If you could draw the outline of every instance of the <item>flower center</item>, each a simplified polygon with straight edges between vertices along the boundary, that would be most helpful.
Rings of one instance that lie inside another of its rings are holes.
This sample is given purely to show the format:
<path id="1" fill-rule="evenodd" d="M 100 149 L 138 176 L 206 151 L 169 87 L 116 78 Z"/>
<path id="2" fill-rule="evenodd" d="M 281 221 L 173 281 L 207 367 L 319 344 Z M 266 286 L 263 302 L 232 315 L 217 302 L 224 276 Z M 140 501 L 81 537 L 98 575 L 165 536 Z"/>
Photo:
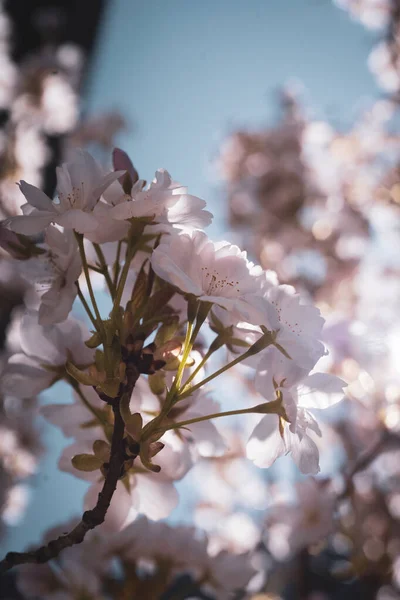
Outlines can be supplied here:
<path id="1" fill-rule="evenodd" d="M 66 195 L 59 191 L 60 204 L 67 204 L 67 208 L 73 208 L 75 207 L 82 208 L 82 203 L 84 196 L 84 183 L 82 180 L 80 188 L 73 186 L 70 191 Z"/>
<path id="2" fill-rule="evenodd" d="M 208 267 L 204 265 L 201 269 L 203 273 L 203 289 L 207 295 L 223 295 L 230 292 L 240 292 L 239 283 L 238 281 L 230 280 L 227 276 L 221 275 L 218 271 L 214 269 L 211 272 Z"/>

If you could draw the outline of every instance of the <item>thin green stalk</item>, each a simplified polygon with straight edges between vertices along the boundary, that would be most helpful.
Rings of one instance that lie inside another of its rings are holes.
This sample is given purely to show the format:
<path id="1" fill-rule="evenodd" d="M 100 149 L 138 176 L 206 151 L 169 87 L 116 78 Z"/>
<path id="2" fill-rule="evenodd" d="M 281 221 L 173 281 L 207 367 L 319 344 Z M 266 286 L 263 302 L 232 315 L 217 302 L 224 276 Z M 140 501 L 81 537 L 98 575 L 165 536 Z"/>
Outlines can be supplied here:
<path id="1" fill-rule="evenodd" d="M 78 294 L 78 296 L 85 310 L 95 329 L 96 330 L 98 330 L 97 324 L 94 316 L 82 292 L 78 281 L 76 281 L 75 284 L 77 288 Z"/>
<path id="2" fill-rule="evenodd" d="M 220 375 L 249 357 L 254 355 L 275 343 L 275 337 L 273 333 L 266 330 L 262 336 L 245 352 L 200 382 L 183 392 L 179 397 L 179 401 L 191 395 L 195 391 Z"/>
<path id="3" fill-rule="evenodd" d="M 226 416 L 230 416 L 243 414 L 247 414 L 252 412 L 252 408 L 246 408 L 248 409 L 243 409 L 227 411 L 224 412 L 211 414 L 200 417 L 193 418 L 188 420 L 175 423 L 173 423 L 162 429 L 164 431 L 181 428 L 191 424 L 204 421 Z"/>
<path id="4" fill-rule="evenodd" d="M 206 415 L 179 422 L 169 424 L 164 428 L 157 430 L 158 433 L 183 427 L 196 423 L 221 417 L 245 414 L 276 414 L 287 421 L 287 416 L 282 405 L 282 400 L 279 398 L 273 401 L 267 402 L 248 408 L 228 411 Z"/>
<path id="5" fill-rule="evenodd" d="M 204 366 L 213 353 L 214 352 L 209 349 L 204 356 L 193 372 L 190 374 L 183 387 L 182 386 L 182 391 L 186 390 L 185 389 L 197 375 Z"/>
<path id="6" fill-rule="evenodd" d="M 121 239 L 118 243 L 117 247 L 116 256 L 113 269 L 114 269 L 114 272 L 113 283 L 115 289 L 117 286 L 119 273 L 120 271 L 120 258 L 122 247 L 122 241 Z"/>
<path id="7" fill-rule="evenodd" d="M 174 396 L 177 389 L 179 388 L 183 374 L 184 369 L 190 353 L 192 346 L 191 340 L 193 331 L 193 322 L 189 321 L 187 325 L 186 337 L 185 338 L 183 355 L 180 363 L 172 386 L 170 392 L 170 397 Z"/>
<path id="8" fill-rule="evenodd" d="M 103 275 L 103 270 L 101 268 L 94 265 L 88 264 L 88 268 L 93 271 L 99 274 Z"/>
<path id="9" fill-rule="evenodd" d="M 222 367 L 204 379 L 200 382 L 192 386 L 191 388 L 184 392 L 179 396 L 179 400 L 183 400 L 185 398 L 189 396 L 195 391 L 225 372 L 226 371 L 243 361 L 248 355 L 244 353 L 223 367 Z"/>
<path id="10" fill-rule="evenodd" d="M 100 245 L 96 243 L 93 243 L 93 246 L 98 258 L 101 269 L 101 273 L 102 273 L 106 281 L 112 299 L 114 299 L 115 293 L 115 287 L 110 275 L 103 251 Z"/>
<path id="11" fill-rule="evenodd" d="M 141 233 L 139 233 L 137 242 L 132 247 L 131 243 L 132 239 L 128 241 L 128 245 L 126 251 L 125 260 L 118 283 L 116 287 L 116 291 L 114 301 L 112 312 L 113 316 L 118 312 L 121 300 L 128 276 L 131 263 L 140 245 L 141 241 Z"/>
<path id="12" fill-rule="evenodd" d="M 89 292 L 93 308 L 95 312 L 98 323 L 96 327 L 96 331 L 100 329 L 102 334 L 104 334 L 104 330 L 101 317 L 96 301 L 90 278 L 89 269 L 84 248 L 83 235 L 79 233 L 75 232 L 75 235 L 77 240 L 81 258 L 85 277 Z M 105 334 L 104 337 L 105 340 Z"/>

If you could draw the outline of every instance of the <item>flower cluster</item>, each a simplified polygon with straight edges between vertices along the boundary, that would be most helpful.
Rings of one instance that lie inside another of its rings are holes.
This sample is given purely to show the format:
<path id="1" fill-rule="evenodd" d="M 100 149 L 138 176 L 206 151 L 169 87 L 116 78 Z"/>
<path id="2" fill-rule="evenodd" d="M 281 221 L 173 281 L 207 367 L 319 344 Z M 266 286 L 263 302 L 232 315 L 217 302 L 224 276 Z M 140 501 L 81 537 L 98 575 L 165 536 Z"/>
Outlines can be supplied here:
<path id="1" fill-rule="evenodd" d="M 57 169 L 57 195 L 53 201 L 39 189 L 23 181 L 19 185 L 26 200 L 21 215 L 10 218 L 3 224 L 15 238 L 12 248 L 24 247 L 21 275 L 36 279 L 36 294 L 18 330 L 20 350 L 10 357 L 3 376 L 3 391 L 19 398 L 38 394 L 58 381 L 65 381 L 73 391 L 73 403 L 45 405 L 41 413 L 73 440 L 60 455 L 59 468 L 91 482 L 84 502 L 86 511 L 80 524 L 69 534 L 68 543 L 104 521 L 102 530 L 115 531 L 134 523 L 127 530 L 131 537 L 143 521 L 136 521 L 139 514 L 155 520 L 167 517 L 179 502 L 175 485 L 200 459 L 223 456 L 230 445 L 212 421 L 221 417 L 239 415 L 256 419 L 247 444 L 247 455 L 257 466 L 268 467 L 280 456 L 290 453 L 302 473 L 319 472 L 319 452 L 315 437 L 321 435 L 313 409 L 326 408 L 342 399 L 344 382 L 336 376 L 318 371 L 318 362 L 327 353 L 322 340 L 323 319 L 318 309 L 306 302 L 290 286 L 280 285 L 275 274 L 249 261 L 246 253 L 228 242 L 213 242 L 203 230 L 213 218 L 202 200 L 188 193 L 187 189 L 174 181 L 166 170 L 158 170 L 153 181 L 146 187 L 127 155 L 117 148 L 113 153 L 113 171 L 105 172 L 85 150 L 76 151 L 71 160 Z M 258 396 L 254 406 L 232 402 L 223 412 L 207 384 L 241 363 L 253 372 Z M 220 575 L 211 568 L 232 569 L 219 554 L 203 569 L 200 557 L 195 565 L 202 582 L 210 579 L 218 589 Z M 101 314 L 94 284 L 101 277 L 113 307 L 108 315 Z M 88 317 L 90 332 L 69 314 L 77 296 Z M 219 369 L 209 370 L 216 356 L 222 358 L 224 347 L 228 354 Z M 232 587 L 242 587 L 245 582 L 239 578 L 229 576 Z M 42 242 L 34 242 L 26 236 L 42 234 Z M 138 549 L 142 560 L 150 558 L 142 546 Z"/>
<path id="2" fill-rule="evenodd" d="M 106 591 L 112 589 L 115 597 L 128 591 L 132 598 L 159 598 L 161 593 L 171 594 L 183 590 L 192 597 L 211 593 L 220 600 L 228 600 L 234 591 L 245 587 L 254 572 L 246 554 L 236 555 L 223 552 L 212 554 L 208 548 L 208 539 L 190 526 L 172 527 L 164 523 L 156 523 L 142 517 L 121 531 L 115 530 L 106 535 L 98 531 L 91 533 L 79 548 L 67 550 L 57 562 L 57 568 L 47 565 L 27 565 L 21 568 L 18 577 L 18 587 L 26 598 L 49 600 L 56 594 L 66 598 L 85 597 L 105 597 Z M 46 537 L 50 539 L 58 532 L 48 531 Z M 119 576 L 122 569 L 129 585 Z"/>

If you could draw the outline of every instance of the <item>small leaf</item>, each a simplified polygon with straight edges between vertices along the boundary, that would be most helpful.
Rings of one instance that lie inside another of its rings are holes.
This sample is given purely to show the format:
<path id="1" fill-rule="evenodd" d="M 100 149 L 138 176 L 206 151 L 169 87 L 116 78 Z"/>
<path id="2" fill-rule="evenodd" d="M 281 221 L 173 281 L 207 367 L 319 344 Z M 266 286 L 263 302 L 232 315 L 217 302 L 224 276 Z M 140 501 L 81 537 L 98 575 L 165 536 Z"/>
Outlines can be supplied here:
<path id="1" fill-rule="evenodd" d="M 94 454 L 97 458 L 103 462 L 108 462 L 110 457 L 110 445 L 106 442 L 103 440 L 95 440 L 93 444 L 93 450 Z"/>
<path id="2" fill-rule="evenodd" d="M 157 347 L 162 345 L 171 340 L 174 336 L 179 326 L 179 316 L 174 316 L 169 319 L 169 322 L 162 324 L 157 333 L 154 341 Z"/>
<path id="3" fill-rule="evenodd" d="M 148 380 L 150 388 L 153 394 L 158 395 L 162 395 L 166 389 L 165 378 L 164 374 L 160 371 L 156 373 L 148 376 Z"/>
<path id="4" fill-rule="evenodd" d="M 175 292 L 174 288 L 168 284 L 164 282 L 162 288 L 150 297 L 146 305 L 145 311 L 143 317 L 144 321 L 147 319 L 152 318 L 159 313 L 162 308 L 167 304 L 174 294 Z"/>
<path id="5" fill-rule="evenodd" d="M 67 361 L 66 365 L 66 369 L 69 375 L 73 378 L 79 383 L 83 385 L 87 385 L 89 386 L 96 385 L 97 381 L 86 371 L 82 371 L 75 366 L 74 364 L 69 361 Z"/>
<path id="6" fill-rule="evenodd" d="M 94 471 L 98 469 L 103 465 L 103 461 L 98 458 L 94 455 L 88 454 L 79 454 L 74 456 L 71 460 L 73 466 L 78 470 L 86 472 L 90 472 Z"/>
<path id="7" fill-rule="evenodd" d="M 102 340 L 100 334 L 97 332 L 95 332 L 86 342 L 85 340 L 85 345 L 89 348 L 93 349 L 99 346 L 102 342 Z"/>
<path id="8" fill-rule="evenodd" d="M 163 369 L 166 371 L 175 371 L 179 368 L 180 362 L 178 358 L 174 358 L 166 364 L 164 365 Z"/>
<path id="9" fill-rule="evenodd" d="M 97 388 L 104 392 L 105 394 L 111 398 L 114 398 L 118 396 L 120 386 L 120 382 L 119 379 L 114 378 L 116 379 L 111 379 L 104 382 L 98 385 Z"/>
<path id="10" fill-rule="evenodd" d="M 136 414 L 131 415 L 127 422 L 125 424 L 127 430 L 129 434 L 135 441 L 139 440 L 143 425 L 143 419 L 139 413 L 134 413 Z"/>

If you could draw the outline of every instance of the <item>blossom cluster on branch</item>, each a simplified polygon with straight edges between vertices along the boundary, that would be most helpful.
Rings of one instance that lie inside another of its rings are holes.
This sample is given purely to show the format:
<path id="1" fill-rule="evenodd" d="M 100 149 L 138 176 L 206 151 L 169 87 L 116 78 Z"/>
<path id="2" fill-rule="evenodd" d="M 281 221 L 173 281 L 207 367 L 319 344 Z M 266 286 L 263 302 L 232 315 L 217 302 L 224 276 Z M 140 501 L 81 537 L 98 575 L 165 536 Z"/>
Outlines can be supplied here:
<path id="1" fill-rule="evenodd" d="M 217 425 L 221 417 L 238 415 L 255 419 L 247 445 L 247 456 L 259 467 L 269 467 L 279 456 L 290 454 L 302 473 L 319 473 L 319 450 L 314 438 L 321 435 L 314 409 L 325 409 L 343 399 L 344 380 L 318 369 L 318 362 L 327 354 L 322 339 L 323 318 L 317 308 L 301 299 L 292 286 L 280 285 L 275 274 L 249 261 L 246 252 L 226 241 L 213 242 L 203 230 L 213 219 L 203 200 L 192 195 L 161 168 L 149 186 L 141 179 L 126 153 L 116 148 L 113 153 L 113 171 L 107 172 L 84 150 L 76 150 L 71 160 L 57 169 L 57 197 L 53 200 L 33 185 L 21 180 L 20 189 L 26 200 L 21 215 L 9 218 L 1 225 L 9 232 L 8 251 L 21 262 L 21 275 L 35 280 L 35 295 L 19 325 L 19 351 L 10 356 L 2 378 L 3 392 L 18 399 L 36 395 L 61 380 L 70 386 L 75 400 L 68 404 L 51 404 L 42 408 L 43 416 L 74 440 L 62 453 L 59 468 L 91 482 L 84 501 L 85 513 L 72 531 L 36 550 L 25 553 L 10 552 L 1 564 L 2 571 L 23 562 L 43 562 L 57 558 L 60 551 L 83 541 L 87 532 L 102 524 L 101 530 L 120 531 L 142 514 L 155 521 L 167 517 L 179 502 L 175 485 L 201 457 L 218 457 L 226 452 L 228 444 Z M 253 372 L 257 396 L 253 406 L 245 398 L 222 411 L 208 384 L 240 363 Z M 213 571 L 197 562 L 201 584 L 213 582 L 220 598 L 231 589 L 244 588 L 252 572 L 247 561 L 219 554 L 212 559 Z M 69 314 L 77 296 L 87 314 L 90 331 Z M 104 315 L 95 289 L 101 279 L 112 303 L 111 311 Z M 213 358 L 223 352 L 227 352 L 220 368 L 212 370 Z M 124 530 L 128 536 L 135 533 L 135 526 Z M 235 570 L 235 579 L 225 573 Z"/>

